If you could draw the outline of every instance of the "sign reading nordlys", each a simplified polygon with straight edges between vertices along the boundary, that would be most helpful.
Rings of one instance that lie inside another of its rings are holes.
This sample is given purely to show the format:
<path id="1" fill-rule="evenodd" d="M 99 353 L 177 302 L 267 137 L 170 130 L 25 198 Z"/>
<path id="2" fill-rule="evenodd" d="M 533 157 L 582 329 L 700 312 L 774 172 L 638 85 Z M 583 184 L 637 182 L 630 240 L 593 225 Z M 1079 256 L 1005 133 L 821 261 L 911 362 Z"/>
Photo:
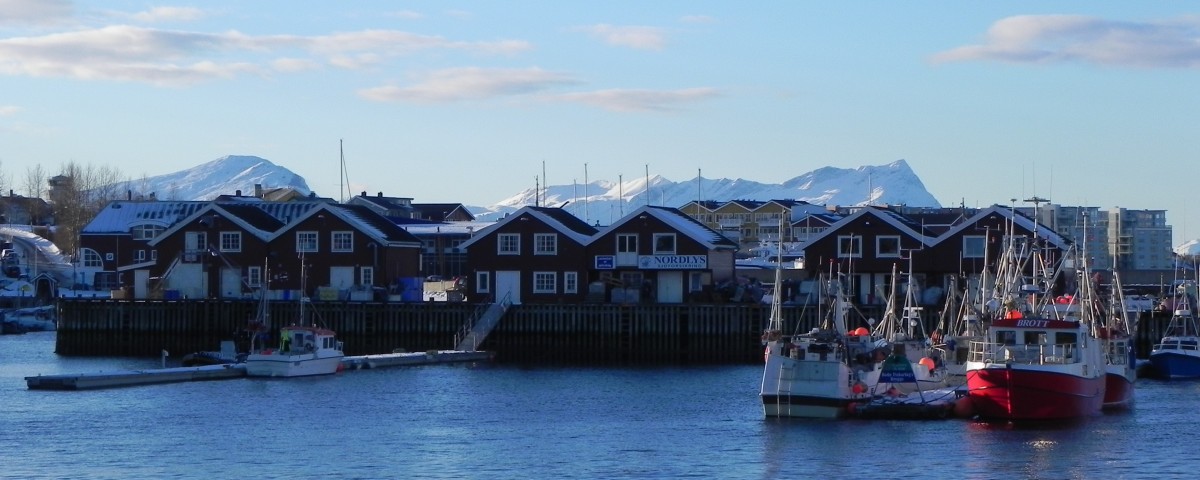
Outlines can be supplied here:
<path id="1" fill-rule="evenodd" d="M 644 255 L 639 257 L 638 265 L 641 269 L 654 270 L 674 270 L 697 269 L 707 269 L 707 255 Z"/>

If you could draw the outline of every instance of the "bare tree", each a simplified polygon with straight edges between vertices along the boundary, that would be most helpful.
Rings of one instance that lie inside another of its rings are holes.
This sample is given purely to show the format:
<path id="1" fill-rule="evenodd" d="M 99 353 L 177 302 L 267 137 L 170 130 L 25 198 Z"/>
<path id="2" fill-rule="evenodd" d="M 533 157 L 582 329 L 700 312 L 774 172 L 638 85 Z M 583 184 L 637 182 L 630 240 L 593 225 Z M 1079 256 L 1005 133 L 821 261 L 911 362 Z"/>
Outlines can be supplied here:
<path id="1" fill-rule="evenodd" d="M 106 166 L 81 165 L 75 162 L 70 162 L 62 166 L 50 199 L 54 203 L 57 228 L 54 240 L 61 250 L 71 252 L 77 251 L 79 233 L 110 201 L 120 198 L 119 184 L 120 174 L 114 167 Z"/>
<path id="2" fill-rule="evenodd" d="M 26 168 L 23 187 L 28 198 L 44 198 L 43 194 L 47 185 L 47 176 L 41 164 L 37 164 Z"/>

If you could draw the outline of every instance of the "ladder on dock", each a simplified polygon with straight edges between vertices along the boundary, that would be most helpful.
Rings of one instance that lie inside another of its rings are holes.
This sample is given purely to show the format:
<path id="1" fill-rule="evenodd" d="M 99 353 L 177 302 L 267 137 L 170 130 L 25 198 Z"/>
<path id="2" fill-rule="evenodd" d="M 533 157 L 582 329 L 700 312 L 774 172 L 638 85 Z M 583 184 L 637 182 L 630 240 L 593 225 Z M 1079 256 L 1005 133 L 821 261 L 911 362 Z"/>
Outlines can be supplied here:
<path id="1" fill-rule="evenodd" d="M 481 344 L 495 327 L 511 305 L 511 294 L 507 294 L 499 301 L 488 305 L 484 308 L 478 309 L 476 312 L 455 337 L 455 349 L 459 351 L 476 351 L 477 347 Z"/>

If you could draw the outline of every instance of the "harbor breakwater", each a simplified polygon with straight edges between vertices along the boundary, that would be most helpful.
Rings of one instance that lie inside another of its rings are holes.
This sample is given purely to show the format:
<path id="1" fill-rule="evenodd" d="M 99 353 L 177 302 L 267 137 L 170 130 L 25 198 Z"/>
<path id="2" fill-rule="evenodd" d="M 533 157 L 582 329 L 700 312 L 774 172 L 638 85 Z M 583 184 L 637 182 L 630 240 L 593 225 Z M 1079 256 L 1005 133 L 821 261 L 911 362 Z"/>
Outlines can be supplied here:
<path id="1" fill-rule="evenodd" d="M 761 336 L 770 308 L 767 304 L 719 304 L 623 305 L 602 304 L 513 304 L 479 349 L 495 352 L 498 362 L 628 364 L 735 364 L 763 362 Z M 94 356 L 158 356 L 164 350 L 176 356 L 201 350 L 215 350 L 222 340 L 237 340 L 241 349 L 248 347 L 247 327 L 251 325 L 259 305 L 253 300 L 89 300 L 61 299 L 58 305 L 58 330 L 55 352 L 61 355 Z M 338 333 L 348 355 L 387 353 L 399 350 L 422 351 L 454 348 L 454 336 L 485 304 L 450 302 L 394 303 L 344 302 L 316 302 L 306 305 L 305 317 Z M 1145 358 L 1165 329 L 1169 316 L 1144 314 L 1136 343 L 1139 357 Z M 268 333 L 273 340 L 280 326 L 296 323 L 302 314 L 296 302 L 272 302 Z M 786 305 L 782 310 L 785 325 L 799 325 L 798 331 L 808 331 L 820 323 L 817 309 Z M 881 311 L 869 307 L 860 309 L 864 318 L 881 318 Z M 925 319 L 927 332 L 935 329 L 938 317 L 932 314 Z"/>

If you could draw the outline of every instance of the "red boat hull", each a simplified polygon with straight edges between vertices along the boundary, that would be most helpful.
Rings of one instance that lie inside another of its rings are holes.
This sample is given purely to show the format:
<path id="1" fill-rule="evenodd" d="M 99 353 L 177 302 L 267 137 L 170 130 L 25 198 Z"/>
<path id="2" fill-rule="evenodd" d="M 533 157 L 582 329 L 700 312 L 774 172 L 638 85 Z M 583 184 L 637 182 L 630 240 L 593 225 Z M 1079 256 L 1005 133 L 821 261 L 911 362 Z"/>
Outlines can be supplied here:
<path id="1" fill-rule="evenodd" d="M 1099 414 L 1105 397 L 1106 376 L 1098 376 L 1091 378 L 1050 371 L 1006 368 L 986 368 L 967 372 L 968 395 L 975 410 L 979 416 L 986 419 L 1007 420 L 1052 420 L 1076 418 Z"/>
<path id="2" fill-rule="evenodd" d="M 1127 372 L 1123 371 L 1111 371 L 1107 373 L 1105 377 L 1106 381 L 1104 397 L 1103 408 L 1126 408 L 1132 405 L 1134 396 L 1134 380 L 1137 375 L 1133 372 Z"/>

